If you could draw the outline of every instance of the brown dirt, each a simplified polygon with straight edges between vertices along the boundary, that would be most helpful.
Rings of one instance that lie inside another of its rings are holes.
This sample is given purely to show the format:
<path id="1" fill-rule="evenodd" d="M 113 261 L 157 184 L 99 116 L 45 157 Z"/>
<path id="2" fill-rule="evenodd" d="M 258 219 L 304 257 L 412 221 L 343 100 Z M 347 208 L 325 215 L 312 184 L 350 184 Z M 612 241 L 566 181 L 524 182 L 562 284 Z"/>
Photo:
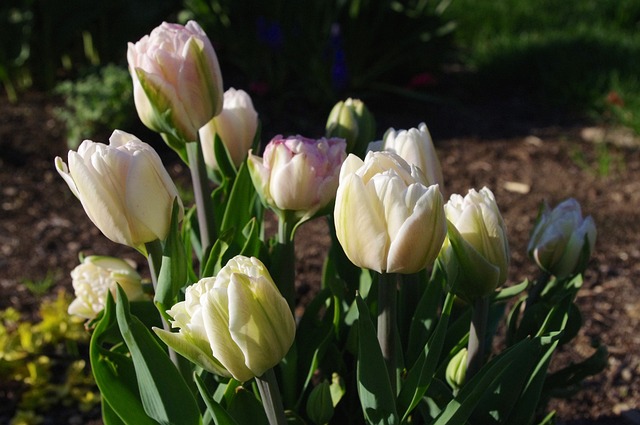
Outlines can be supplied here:
<path id="1" fill-rule="evenodd" d="M 392 106 L 372 112 L 378 117 L 380 131 L 387 127 L 406 128 L 425 120 L 434 136 L 444 170 L 447 193 L 465 193 L 469 188 L 487 186 L 494 191 L 506 221 L 513 255 L 510 282 L 535 277 L 535 268 L 525 254 L 526 243 L 540 203 L 545 200 L 554 205 L 567 197 L 576 197 L 586 213 L 594 216 L 599 232 L 596 250 L 577 301 L 583 313 L 584 326 L 572 346 L 557 355 L 556 363 L 580 360 L 591 353 L 592 341 L 600 341 L 608 347 L 610 355 L 607 370 L 585 381 L 582 392 L 567 400 L 557 400 L 552 403 L 560 420 L 568 424 L 640 424 L 640 287 L 635 284 L 640 276 L 640 148 L 593 144 L 583 139 L 581 125 L 531 120 L 527 110 L 509 103 L 463 111 L 465 123 L 461 123 L 456 108 L 445 113 L 413 109 L 409 115 Z M 0 309 L 12 306 L 28 312 L 33 312 L 39 301 L 24 287 L 25 280 L 38 281 L 53 275 L 55 283 L 52 290 L 71 287 L 69 272 L 76 266 L 79 253 L 123 256 L 144 264 L 139 254 L 110 242 L 89 222 L 80 205 L 54 170 L 53 157 L 67 155 L 61 129 L 51 116 L 52 101 L 43 95 L 30 92 L 14 105 L 0 98 L 0 271 Z M 317 286 L 324 250 L 328 239 L 323 221 L 316 221 L 302 227 L 297 238 L 299 295 L 303 298 Z M 185 175 L 185 169 L 169 156 L 170 171 L 177 179 Z M 7 388 L 0 383 L 0 398 L 11 399 Z M 265 125 L 265 140 L 272 134 Z M 321 122 L 314 132 L 321 133 Z M 160 148 L 158 140 L 149 142 Z M 608 162 L 608 172 L 602 172 Z"/>

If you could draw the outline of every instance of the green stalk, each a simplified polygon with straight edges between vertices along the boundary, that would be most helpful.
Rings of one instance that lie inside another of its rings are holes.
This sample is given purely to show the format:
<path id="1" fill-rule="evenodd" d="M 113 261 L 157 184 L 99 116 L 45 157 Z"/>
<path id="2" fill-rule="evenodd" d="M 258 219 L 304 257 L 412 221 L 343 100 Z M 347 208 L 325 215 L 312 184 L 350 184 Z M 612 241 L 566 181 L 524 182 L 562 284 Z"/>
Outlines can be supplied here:
<path id="1" fill-rule="evenodd" d="M 155 293 L 157 286 L 157 281 L 160 268 L 162 262 L 163 250 L 160 240 L 156 240 L 145 244 L 147 252 L 147 259 L 151 277 L 153 288 Z M 168 347 L 168 353 L 171 360 L 178 369 L 181 370 L 180 362 L 176 352 L 172 348 Z M 161 311 L 160 316 L 162 323 L 163 329 L 170 332 L 171 328 Z"/>
<path id="2" fill-rule="evenodd" d="M 398 275 L 385 273 L 384 272 L 379 275 L 378 286 L 378 307 L 377 330 L 378 341 L 385 361 L 390 381 L 393 395 L 397 395 L 399 376 L 397 372 L 396 344 L 397 334 L 397 279 Z"/>
<path id="3" fill-rule="evenodd" d="M 273 369 L 269 369 L 261 377 L 256 377 L 256 381 L 261 397 L 264 408 L 270 425 L 286 425 L 286 419 L 278 386 Z"/>
<path id="4" fill-rule="evenodd" d="M 278 216 L 278 228 L 277 243 L 273 250 L 272 260 L 273 272 L 277 286 L 289 305 L 291 311 L 295 314 L 295 248 L 293 231 L 295 226 L 295 220 L 289 213 L 285 212 Z"/>
<path id="5" fill-rule="evenodd" d="M 200 142 L 186 143 L 186 147 L 195 198 L 201 245 L 203 258 L 208 249 L 216 239 L 216 235 L 213 206 L 208 188 L 208 182 L 206 168 Z"/>
<path id="6" fill-rule="evenodd" d="M 482 368 L 486 346 L 486 333 L 488 320 L 489 306 L 489 298 L 485 296 L 475 300 L 472 309 L 472 315 L 469 334 L 468 349 L 467 370 L 465 379 L 467 382 Z"/>
<path id="7" fill-rule="evenodd" d="M 532 286 L 525 304 L 525 312 L 532 306 L 537 303 L 545 287 L 550 280 L 551 276 L 548 272 L 542 271 L 538 278 L 537 278 Z"/>

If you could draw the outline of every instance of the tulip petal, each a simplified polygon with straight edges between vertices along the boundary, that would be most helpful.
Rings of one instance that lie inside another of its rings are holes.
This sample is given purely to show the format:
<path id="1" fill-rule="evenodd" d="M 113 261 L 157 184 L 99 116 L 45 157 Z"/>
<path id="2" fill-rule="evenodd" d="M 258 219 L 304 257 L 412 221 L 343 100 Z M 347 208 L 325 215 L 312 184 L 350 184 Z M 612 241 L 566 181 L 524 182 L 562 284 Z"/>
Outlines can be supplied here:
<path id="1" fill-rule="evenodd" d="M 231 377 L 231 374 L 212 356 L 211 349 L 205 341 L 203 343 L 188 337 L 180 333 L 174 333 L 154 327 L 152 329 L 156 334 L 165 344 L 190 361 L 210 372 L 226 377 Z"/>
<path id="2" fill-rule="evenodd" d="M 233 340 L 244 354 L 246 366 L 257 376 L 261 376 L 264 372 L 277 364 L 287 353 L 293 342 L 295 331 L 295 322 L 286 301 L 271 282 L 263 277 L 252 279 L 245 275 L 234 273 L 231 277 L 231 281 L 228 289 L 229 303 L 229 327 Z"/>
<path id="3" fill-rule="evenodd" d="M 213 356 L 226 368 L 236 380 L 243 382 L 250 380 L 255 376 L 252 372 L 245 364 L 245 356 L 231 336 L 229 329 L 229 300 L 226 288 L 213 288 L 201 297 L 201 302 L 203 310 L 203 320 Z"/>
<path id="4" fill-rule="evenodd" d="M 366 186 L 356 174 L 352 174 L 343 177 L 338 188 L 334 210 L 336 233 L 338 239 L 350 261 L 360 267 L 364 267 L 380 272 L 385 271 L 387 266 L 386 259 L 390 242 L 388 238 L 384 210 L 373 184 Z"/>
<path id="5" fill-rule="evenodd" d="M 418 185 L 411 185 L 406 196 L 408 207 L 413 208 L 411 215 L 407 218 L 398 231 L 390 246 L 387 265 L 389 273 L 414 273 L 429 266 L 437 257 L 446 235 L 446 220 L 443 207 L 444 201 L 441 193 L 437 185 L 430 186 L 417 201 L 411 199 L 413 193 L 419 194 Z"/>

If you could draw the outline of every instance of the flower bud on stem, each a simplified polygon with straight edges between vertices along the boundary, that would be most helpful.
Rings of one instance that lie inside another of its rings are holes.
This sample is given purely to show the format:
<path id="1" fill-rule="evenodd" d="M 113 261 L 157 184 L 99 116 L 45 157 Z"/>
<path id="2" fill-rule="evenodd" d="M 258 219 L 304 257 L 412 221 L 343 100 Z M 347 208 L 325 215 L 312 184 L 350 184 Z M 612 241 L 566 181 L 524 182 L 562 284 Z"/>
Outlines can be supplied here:
<path id="1" fill-rule="evenodd" d="M 393 395 L 397 395 L 398 381 L 396 351 L 397 311 L 397 280 L 400 275 L 394 274 L 383 273 L 379 274 L 378 287 L 378 308 L 377 331 L 378 340 L 386 365 L 390 381 Z"/>
<path id="2" fill-rule="evenodd" d="M 269 369 L 261 376 L 255 378 L 262 400 L 263 405 L 270 425 L 286 425 L 286 419 L 278 386 L 273 369 Z"/>
<path id="3" fill-rule="evenodd" d="M 472 307 L 472 315 L 469 333 L 467 369 L 466 376 L 467 382 L 482 368 L 485 350 L 486 340 L 486 334 L 489 309 L 489 299 L 486 295 L 481 297 L 476 298 Z"/>

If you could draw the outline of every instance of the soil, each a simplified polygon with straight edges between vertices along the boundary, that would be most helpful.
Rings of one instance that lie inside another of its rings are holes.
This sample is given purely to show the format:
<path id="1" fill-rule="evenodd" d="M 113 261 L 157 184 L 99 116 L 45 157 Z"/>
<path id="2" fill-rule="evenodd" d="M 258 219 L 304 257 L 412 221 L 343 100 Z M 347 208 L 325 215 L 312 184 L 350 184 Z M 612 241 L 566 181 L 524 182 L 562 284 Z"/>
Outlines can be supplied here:
<path id="1" fill-rule="evenodd" d="M 609 353 L 608 365 L 603 372 L 585 381 L 581 392 L 568 399 L 554 400 L 550 407 L 557 410 L 559 422 L 569 424 L 639 424 L 640 413 L 640 288 L 637 284 L 640 274 L 640 149 L 630 136 L 631 144 L 617 143 L 625 138 L 605 128 L 590 128 L 588 123 L 573 119 L 558 118 L 553 111 L 532 110 L 516 98 L 464 106 L 412 105 L 402 100 L 370 106 L 377 119 L 380 135 L 387 127 L 408 128 L 424 121 L 428 124 L 436 144 L 445 175 L 445 188 L 448 193 L 465 193 L 470 188 L 489 187 L 494 191 L 507 225 L 512 253 L 511 284 L 535 277 L 536 269 L 526 255 L 526 243 L 541 202 L 547 200 L 552 206 L 568 197 L 574 197 L 582 204 L 585 215 L 592 215 L 598 227 L 597 245 L 577 301 L 583 315 L 584 324 L 574 343 L 554 358 L 556 364 L 582 360 L 593 352 L 593 343 L 597 341 L 607 345 Z M 54 156 L 67 157 L 63 130 L 51 115 L 55 101 L 40 93 L 25 93 L 15 105 L 0 97 L 0 310 L 12 306 L 26 312 L 34 312 L 40 300 L 26 288 L 25 282 L 53 278 L 51 294 L 61 287 L 71 291 L 70 271 L 78 264 L 78 253 L 120 256 L 144 264 L 138 253 L 110 242 L 94 227 L 53 167 Z M 298 294 L 301 299 L 309 297 L 317 286 L 328 237 L 322 219 L 303 225 L 297 237 L 298 275 Z M 263 141 L 280 132 L 308 132 L 310 136 L 322 134 L 323 119 L 304 121 L 309 128 L 295 127 L 302 121 L 264 118 Z M 186 178 L 186 169 L 163 146 L 159 138 L 146 140 L 162 152 L 171 174 L 176 178 Z M 0 398 L 15 402 L 10 387 L 0 382 Z M 68 423 L 62 419 L 50 423 Z"/>

